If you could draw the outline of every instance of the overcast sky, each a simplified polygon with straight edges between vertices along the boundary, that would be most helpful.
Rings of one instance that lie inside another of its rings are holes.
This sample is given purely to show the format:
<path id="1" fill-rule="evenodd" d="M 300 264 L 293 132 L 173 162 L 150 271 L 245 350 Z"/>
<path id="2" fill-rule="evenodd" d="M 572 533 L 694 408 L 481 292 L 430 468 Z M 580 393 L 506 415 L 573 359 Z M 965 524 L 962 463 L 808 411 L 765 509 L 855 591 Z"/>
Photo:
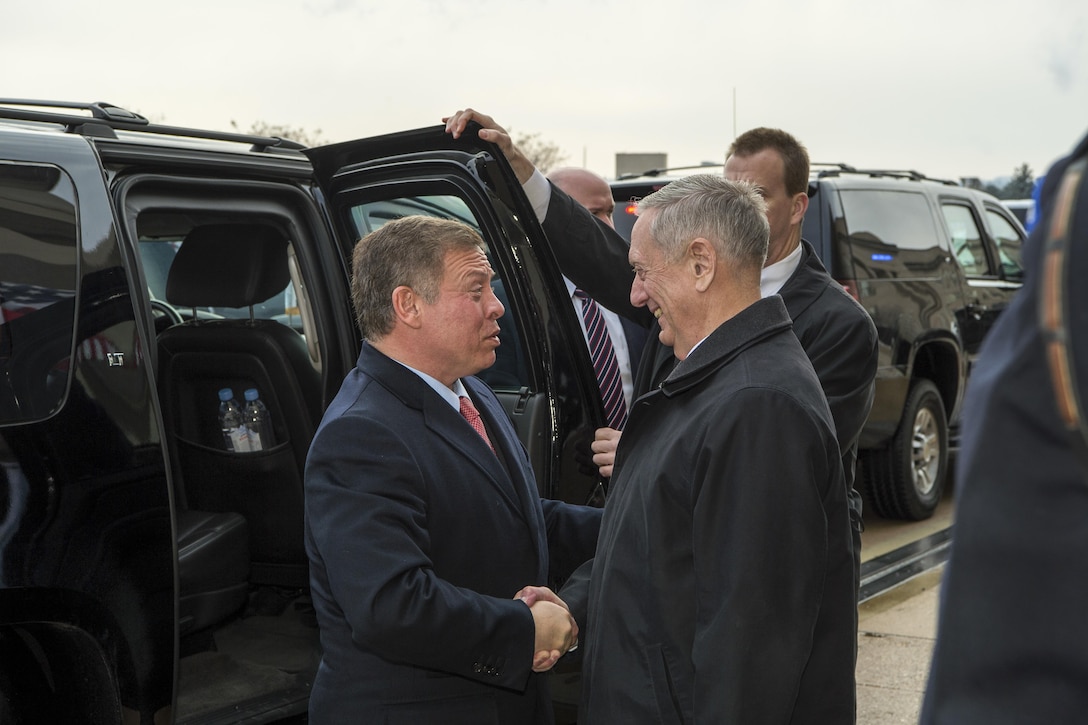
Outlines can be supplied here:
<path id="1" fill-rule="evenodd" d="M 567 162 L 612 177 L 616 152 L 664 152 L 671 166 L 721 160 L 735 132 L 762 125 L 784 128 L 806 143 L 814 161 L 846 162 L 860 167 L 908 168 L 943 178 L 1008 176 L 1024 162 L 1038 175 L 1088 131 L 1088 3 L 1083 0 L 907 0 L 796 0 L 792 2 L 713 0 L 265 0 L 189 0 L 184 3 L 135 0 L 25 2 L 6 0 L 0 10 L 0 96 L 114 103 L 167 124 L 229 130 L 233 120 L 244 130 L 257 121 L 318 131 L 330 142 L 437 124 L 442 116 L 467 105 L 487 112 L 515 132 L 534 133 L 563 149 Z"/>

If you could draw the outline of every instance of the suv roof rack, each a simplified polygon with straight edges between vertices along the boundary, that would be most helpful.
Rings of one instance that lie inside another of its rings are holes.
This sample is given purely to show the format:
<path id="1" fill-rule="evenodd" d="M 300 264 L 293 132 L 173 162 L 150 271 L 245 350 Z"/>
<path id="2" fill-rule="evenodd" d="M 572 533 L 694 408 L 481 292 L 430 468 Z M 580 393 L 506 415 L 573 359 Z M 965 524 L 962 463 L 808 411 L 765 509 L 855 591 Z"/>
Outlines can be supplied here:
<path id="1" fill-rule="evenodd" d="M 63 126 L 66 132 L 95 137 L 116 139 L 115 130 L 135 131 L 139 132 L 251 144 L 254 151 L 288 149 L 297 150 L 306 149 L 304 145 L 287 139 L 246 134 L 213 131 L 153 124 L 147 118 L 109 103 L 97 102 L 90 103 L 0 98 L 0 117 L 16 120 L 55 123 Z M 32 109 L 58 109 L 90 112 L 90 116 L 57 111 Z"/>
<path id="2" fill-rule="evenodd" d="M 853 174 L 864 175 L 876 178 L 880 177 L 901 178 L 916 181 L 929 181 L 952 186 L 961 186 L 958 182 L 952 180 L 933 178 L 914 170 L 864 169 L 859 169 L 851 165 L 839 162 L 811 162 L 810 167 L 829 167 L 816 172 L 817 178 L 821 178 L 839 176 L 843 174 Z"/>

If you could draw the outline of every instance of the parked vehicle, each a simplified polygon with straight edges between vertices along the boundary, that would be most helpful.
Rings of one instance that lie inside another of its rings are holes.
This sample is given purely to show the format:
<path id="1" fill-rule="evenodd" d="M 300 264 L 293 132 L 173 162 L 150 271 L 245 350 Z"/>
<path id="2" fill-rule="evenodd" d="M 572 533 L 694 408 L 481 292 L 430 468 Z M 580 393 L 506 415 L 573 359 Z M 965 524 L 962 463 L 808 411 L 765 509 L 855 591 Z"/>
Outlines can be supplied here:
<path id="1" fill-rule="evenodd" d="M 876 323 L 880 343 L 874 406 L 861 436 L 858 481 L 874 510 L 883 517 L 919 520 L 930 517 L 943 495 L 950 454 L 956 445 L 962 396 L 982 339 L 1021 285 L 1020 249 L 1026 234 L 1011 212 L 991 195 L 910 171 L 860 170 L 844 164 L 817 164 L 809 185 L 810 201 L 802 236 L 811 243 L 833 277 L 866 308 Z M 668 183 L 671 177 L 658 175 L 613 181 L 616 229 L 630 233 L 636 200 Z"/>
<path id="2" fill-rule="evenodd" d="M 582 451 L 604 418 L 594 373 L 560 273 L 503 154 L 468 133 L 454 141 L 441 126 L 309 150 L 283 139 L 160 126 L 112 105 L 0 100 L 0 501 L 0 722 L 92 722 L 263 723 L 304 715 L 319 653 L 303 540 L 302 467 L 316 424 L 356 359 L 361 342 L 348 296 L 351 251 L 357 238 L 400 215 L 426 214 L 465 221 L 481 231 L 507 302 L 499 364 L 484 374 L 504 404 L 529 451 L 542 495 L 579 503 L 600 502 L 601 482 Z M 226 387 L 238 398 L 253 387 L 269 411 L 275 445 L 227 451 L 219 418 L 220 390 Z"/>
<path id="3" fill-rule="evenodd" d="M 1034 226 L 1036 219 L 1035 199 L 1006 199 L 1001 202 L 1006 208 L 1010 210 L 1025 229 L 1029 233 Z"/>

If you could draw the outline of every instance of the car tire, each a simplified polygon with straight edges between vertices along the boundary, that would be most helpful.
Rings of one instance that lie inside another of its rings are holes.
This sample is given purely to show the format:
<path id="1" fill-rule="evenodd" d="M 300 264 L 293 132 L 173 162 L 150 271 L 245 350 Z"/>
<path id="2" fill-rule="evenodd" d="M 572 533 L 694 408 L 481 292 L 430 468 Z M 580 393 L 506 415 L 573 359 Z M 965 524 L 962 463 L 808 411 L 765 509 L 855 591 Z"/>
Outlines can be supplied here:
<path id="1" fill-rule="evenodd" d="M 903 416 L 897 431 L 886 448 L 869 452 L 865 461 L 866 488 L 870 502 L 877 514 L 885 518 L 912 520 L 923 520 L 932 516 L 943 494 L 949 455 L 948 446 L 948 427 L 943 401 L 936 387 L 931 381 L 922 379 L 913 384 L 906 399 Z"/>

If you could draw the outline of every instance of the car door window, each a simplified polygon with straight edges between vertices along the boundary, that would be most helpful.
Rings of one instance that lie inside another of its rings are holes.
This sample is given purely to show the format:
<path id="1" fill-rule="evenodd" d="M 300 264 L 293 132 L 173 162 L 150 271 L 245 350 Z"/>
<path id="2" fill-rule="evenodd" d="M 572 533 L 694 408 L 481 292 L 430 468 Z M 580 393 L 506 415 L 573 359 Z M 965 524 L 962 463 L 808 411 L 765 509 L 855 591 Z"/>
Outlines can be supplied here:
<path id="1" fill-rule="evenodd" d="M 877 279 L 904 279 L 931 276 L 936 268 L 935 261 L 948 253 L 939 247 L 941 237 L 936 233 L 929 204 L 923 193 L 866 189 L 862 190 L 842 190 L 840 197 L 857 276 Z"/>
<path id="2" fill-rule="evenodd" d="M 163 237 L 141 237 L 138 247 L 151 301 L 162 303 L 166 302 L 166 289 L 169 270 L 178 249 L 183 242 L 183 237 L 179 236 Z M 268 299 L 253 306 L 253 318 L 275 320 L 303 334 L 304 330 L 299 305 L 299 298 L 294 282 L 290 281 L 285 288 Z M 215 319 L 227 318 L 246 319 L 250 316 L 249 308 L 235 308 L 218 306 L 197 306 L 176 311 L 184 318 Z"/>
<path id="3" fill-rule="evenodd" d="M 941 206 L 951 239 L 954 255 L 967 276 L 989 276 L 993 274 L 987 257 L 981 232 L 974 215 L 966 204 L 943 202 Z"/>
<path id="4" fill-rule="evenodd" d="M 0 165 L 0 424 L 43 419 L 59 409 L 68 389 L 76 312 L 78 246 L 74 188 L 68 176 L 55 166 Z"/>
<path id="5" fill-rule="evenodd" d="M 515 392 L 531 387 L 521 336 L 514 309 L 515 299 L 503 278 L 500 262 L 489 248 L 488 257 L 495 272 L 492 282 L 493 290 L 506 309 L 500 320 L 500 345 L 496 352 L 495 364 L 477 374 L 493 389 L 500 392 Z M 453 195 L 425 195 L 368 201 L 351 206 L 350 214 L 359 238 L 379 228 L 387 222 L 406 216 L 419 214 L 454 220 L 467 224 L 483 235 L 475 216 L 463 199 Z"/>
<path id="6" fill-rule="evenodd" d="M 1021 251 L 1023 239 L 1020 233 L 1008 219 L 996 211 L 988 208 L 985 212 L 997 249 L 1001 274 L 1005 279 L 1020 280 L 1023 276 L 1023 270 L 1021 264 Z"/>

